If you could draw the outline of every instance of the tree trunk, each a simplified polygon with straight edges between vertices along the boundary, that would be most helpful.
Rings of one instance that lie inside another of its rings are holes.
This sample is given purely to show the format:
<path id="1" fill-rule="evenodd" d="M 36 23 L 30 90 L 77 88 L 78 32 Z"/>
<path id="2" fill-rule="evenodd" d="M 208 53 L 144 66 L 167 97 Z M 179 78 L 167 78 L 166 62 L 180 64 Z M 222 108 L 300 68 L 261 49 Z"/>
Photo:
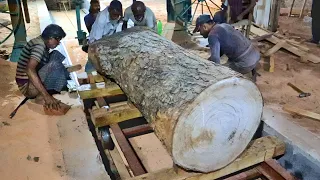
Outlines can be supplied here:
<path id="1" fill-rule="evenodd" d="M 253 136 L 259 124 L 262 112 L 262 97 L 257 87 L 251 81 L 244 78 L 239 74 L 224 66 L 218 65 L 197 56 L 168 40 L 145 28 L 135 27 L 100 40 L 91 45 L 89 49 L 89 57 L 99 72 L 112 77 L 141 112 L 154 129 L 156 134 L 171 154 L 175 163 L 183 168 L 203 172 L 210 172 L 221 168 L 227 165 L 243 152 Z"/>

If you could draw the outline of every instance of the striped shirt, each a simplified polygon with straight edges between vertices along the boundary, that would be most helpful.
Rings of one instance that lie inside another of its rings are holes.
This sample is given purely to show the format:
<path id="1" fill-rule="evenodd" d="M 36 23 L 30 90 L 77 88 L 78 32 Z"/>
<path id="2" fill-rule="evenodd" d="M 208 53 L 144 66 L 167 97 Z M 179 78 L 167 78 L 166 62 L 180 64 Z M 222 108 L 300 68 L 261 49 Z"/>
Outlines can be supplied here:
<path id="1" fill-rule="evenodd" d="M 27 66 L 28 63 L 31 58 L 37 60 L 39 63 L 36 69 L 38 71 L 46 64 L 48 63 L 49 59 L 49 50 L 46 46 L 44 41 L 41 36 L 37 36 L 39 37 L 30 40 L 22 50 L 17 65 L 16 76 L 16 80 L 20 90 L 25 83 L 28 82 L 29 78 L 26 72 Z"/>

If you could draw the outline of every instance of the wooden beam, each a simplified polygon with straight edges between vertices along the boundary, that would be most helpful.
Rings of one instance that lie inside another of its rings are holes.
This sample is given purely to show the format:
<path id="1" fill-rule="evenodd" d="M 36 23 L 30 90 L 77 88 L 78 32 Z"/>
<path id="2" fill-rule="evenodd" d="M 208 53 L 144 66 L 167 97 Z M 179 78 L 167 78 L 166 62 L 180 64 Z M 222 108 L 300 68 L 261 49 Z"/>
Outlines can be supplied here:
<path id="1" fill-rule="evenodd" d="M 118 143 L 120 148 L 128 162 L 129 166 L 132 171 L 134 175 L 134 176 L 138 176 L 146 173 L 146 172 L 140 163 L 138 159 L 130 145 L 122 132 L 118 124 L 114 124 L 110 126 L 113 133 Z"/>
<path id="2" fill-rule="evenodd" d="M 278 0 L 272 0 L 271 13 L 270 11 L 269 29 L 270 31 L 275 32 L 277 31 L 279 18 L 280 14 L 280 1 Z"/>
<path id="3" fill-rule="evenodd" d="M 109 109 L 104 108 L 100 108 L 92 111 L 95 121 L 94 123 L 95 127 L 101 127 L 106 126 L 124 121 L 140 117 L 142 117 L 141 113 L 135 106 L 130 103 L 126 102 L 121 102 L 121 104 L 117 103 L 111 104 L 109 105 Z"/>
<path id="4" fill-rule="evenodd" d="M 274 60 L 274 56 L 270 56 L 270 60 L 269 63 L 270 67 L 269 68 L 269 72 L 274 72 L 275 64 Z"/>
<path id="5" fill-rule="evenodd" d="M 115 144 L 115 148 L 116 147 L 113 151 L 113 154 L 115 158 L 118 158 L 117 161 L 120 173 L 121 172 L 123 172 L 123 176 L 128 176 L 129 174 L 129 177 L 134 177 L 133 171 L 132 170 L 129 166 L 128 162 L 123 153 L 124 152 L 122 152 L 117 140 L 114 135 L 112 129 L 109 129 L 111 138 Z M 128 174 L 126 174 L 125 168 L 126 169 Z"/>
<path id="6" fill-rule="evenodd" d="M 268 179 L 273 180 L 287 180 L 285 179 L 273 169 L 269 167 L 266 163 L 263 163 L 257 167 L 257 170 Z"/>
<path id="7" fill-rule="evenodd" d="M 288 16 L 289 18 L 291 16 L 293 7 L 295 2 L 295 0 L 293 0 L 289 11 Z"/>
<path id="8" fill-rule="evenodd" d="M 124 161 L 123 160 L 120 155 L 118 150 L 117 147 L 112 150 L 105 150 L 106 155 L 108 153 L 109 153 L 114 163 L 116 168 L 117 168 L 118 174 L 121 179 L 127 179 L 131 177 L 134 177 L 130 175 L 128 170 L 128 165 L 125 165 Z"/>
<path id="9" fill-rule="evenodd" d="M 101 97 L 111 97 L 124 94 L 123 92 L 118 85 L 114 83 L 109 83 L 107 84 L 103 82 L 102 83 L 90 84 L 81 85 L 78 89 L 78 94 L 79 94 L 81 99 L 87 99 Z"/>
<path id="10" fill-rule="evenodd" d="M 169 22 L 164 25 L 163 32 L 162 36 L 170 40 L 172 40 L 173 35 L 175 30 L 175 23 L 171 23 Z"/>
<path id="11" fill-rule="evenodd" d="M 269 38 L 275 33 L 270 33 L 260 36 L 257 37 L 251 40 L 253 42 L 257 42 L 267 39 L 265 38 Z"/>
<path id="12" fill-rule="evenodd" d="M 294 46 L 288 43 L 286 43 L 281 47 L 296 55 L 302 58 L 302 60 L 307 61 L 309 61 L 315 63 L 320 63 L 320 57 L 317 56 L 308 52 L 302 50 L 297 47 Z M 254 26 L 253 24 L 251 27 L 251 32 L 257 35 L 261 36 L 269 33 L 269 32 L 262 29 Z M 266 39 L 268 41 L 274 44 L 278 44 L 277 43 L 282 40 L 274 36 L 271 37 Z"/>
<path id="13" fill-rule="evenodd" d="M 134 176 L 138 176 L 143 174 L 146 173 L 138 159 L 130 145 L 125 137 L 118 124 L 114 124 L 110 126 L 112 134 L 113 134 L 115 139 L 116 139 L 117 143 L 120 147 L 119 154 L 121 150 L 122 154 L 123 153 L 128 163 L 128 164 L 134 175 Z M 107 104 L 103 98 L 99 97 L 98 99 L 97 97 L 98 103 L 100 107 L 107 106 Z"/>
<path id="14" fill-rule="evenodd" d="M 298 179 L 296 178 L 282 167 L 276 160 L 272 159 L 268 160 L 263 163 L 266 164 L 271 168 L 273 169 L 280 175 L 285 179 L 288 180 L 294 180 Z"/>
<path id="15" fill-rule="evenodd" d="M 305 110 L 295 107 L 287 105 L 284 105 L 283 107 L 283 111 L 284 110 L 288 112 L 300 115 L 304 117 L 310 118 L 315 120 L 320 121 L 320 114 L 315 113 L 310 111 Z"/>
<path id="16" fill-rule="evenodd" d="M 132 146 L 137 154 L 142 163 L 147 171 L 148 172 L 155 172 L 163 169 L 172 168 L 173 166 L 173 162 L 171 157 L 163 146 L 159 139 L 158 139 L 154 133 L 149 133 L 147 134 L 131 138 L 129 138 L 129 141 Z"/>
<path id="17" fill-rule="evenodd" d="M 283 45 L 287 42 L 285 41 L 279 41 L 278 43 L 271 48 L 266 52 L 265 51 L 264 56 L 269 56 L 273 54 L 283 47 Z"/>
<path id="18" fill-rule="evenodd" d="M 306 4 L 307 0 L 304 0 L 303 5 L 300 12 L 299 18 L 302 18 Z"/>
<path id="19" fill-rule="evenodd" d="M 259 171 L 255 168 L 251 168 L 253 169 L 249 169 L 248 171 L 242 172 L 233 176 L 223 179 L 225 180 L 240 180 L 255 179 L 261 175 Z"/>
<path id="20" fill-rule="evenodd" d="M 181 169 L 177 172 L 174 168 L 159 171 L 154 173 L 150 173 L 130 179 L 135 180 L 141 179 L 146 180 L 155 180 L 153 179 L 162 180 L 169 180 L 167 179 L 174 180 L 182 179 L 193 180 L 211 180 L 223 177 L 227 175 L 249 167 L 255 165 L 264 161 L 284 154 L 285 150 L 285 143 L 274 137 L 267 136 L 269 137 L 263 137 L 252 141 L 245 151 L 233 162 L 224 168 L 217 171 L 205 174 L 197 173 L 189 173 Z"/>
<path id="21" fill-rule="evenodd" d="M 122 130 L 124 134 L 126 137 L 130 136 L 134 136 L 140 134 L 148 132 L 153 131 L 153 130 L 150 126 L 149 124 L 144 124 L 142 125 L 141 125 L 129 128 L 123 129 Z"/>

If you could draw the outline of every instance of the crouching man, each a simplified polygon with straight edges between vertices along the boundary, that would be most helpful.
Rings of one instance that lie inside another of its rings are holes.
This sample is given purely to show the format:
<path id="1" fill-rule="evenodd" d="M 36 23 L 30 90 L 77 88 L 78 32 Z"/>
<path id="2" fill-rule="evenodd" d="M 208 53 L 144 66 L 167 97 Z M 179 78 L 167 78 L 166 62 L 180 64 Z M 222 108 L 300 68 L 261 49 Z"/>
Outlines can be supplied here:
<path id="1" fill-rule="evenodd" d="M 228 24 L 217 24 L 211 19 L 209 15 L 202 15 L 197 18 L 196 23 L 196 27 L 194 32 L 200 31 L 200 33 L 204 38 L 208 38 L 209 46 L 211 51 L 211 55 L 210 60 L 220 65 L 220 58 L 224 53 L 228 58 L 228 63 L 230 68 L 242 74 L 252 73 L 253 78 L 254 82 L 256 78 L 256 67 L 260 59 L 260 54 L 258 50 L 256 50 L 250 40 L 245 37 L 241 32 L 235 29 Z"/>
<path id="2" fill-rule="evenodd" d="M 66 34 L 60 26 L 53 24 L 46 27 L 40 36 L 29 41 L 23 49 L 20 56 L 19 60 L 17 64 L 16 77 L 16 81 L 20 91 L 22 92 L 22 94 L 28 98 L 32 99 L 36 98 L 36 102 L 37 101 L 45 106 L 45 110 L 55 110 L 67 112 L 71 107 L 67 105 L 54 98 L 52 95 L 59 93 L 66 87 L 69 76 L 69 71 L 63 66 L 62 61 L 66 58 L 59 51 L 53 50 L 50 54 L 48 50 L 56 48 L 60 44 L 60 40 L 66 36 Z"/>

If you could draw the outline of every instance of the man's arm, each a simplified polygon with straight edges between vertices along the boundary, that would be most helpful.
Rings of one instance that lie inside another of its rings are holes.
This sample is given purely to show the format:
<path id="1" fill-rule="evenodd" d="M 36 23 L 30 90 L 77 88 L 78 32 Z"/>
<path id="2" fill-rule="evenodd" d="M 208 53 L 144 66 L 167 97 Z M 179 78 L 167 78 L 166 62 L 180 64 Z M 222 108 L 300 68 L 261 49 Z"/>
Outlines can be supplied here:
<path id="1" fill-rule="evenodd" d="M 28 61 L 26 72 L 28 76 L 32 83 L 35 87 L 40 93 L 43 96 L 46 103 L 46 107 L 51 108 L 58 109 L 60 101 L 59 101 L 51 96 L 47 91 L 43 85 L 37 73 L 36 68 L 38 64 L 38 62 L 36 59 L 32 58 Z"/>
<path id="2" fill-rule="evenodd" d="M 214 36 L 209 36 L 208 41 L 209 41 L 209 45 L 211 53 L 210 59 L 209 60 L 213 61 L 215 63 L 220 64 L 220 43 L 216 37 Z"/>
<path id="3" fill-rule="evenodd" d="M 241 14 L 237 16 L 237 20 L 239 21 L 243 19 L 244 16 L 252 11 L 256 4 L 256 0 L 250 0 L 250 4 L 247 9 L 244 10 Z"/>
<path id="4" fill-rule="evenodd" d="M 109 18 L 107 14 L 108 12 L 108 8 L 106 8 L 97 15 L 96 19 L 91 28 L 91 30 L 89 36 L 89 43 L 91 43 L 102 38 L 104 31 L 104 26 L 106 23 L 107 22 L 107 18 Z"/>

